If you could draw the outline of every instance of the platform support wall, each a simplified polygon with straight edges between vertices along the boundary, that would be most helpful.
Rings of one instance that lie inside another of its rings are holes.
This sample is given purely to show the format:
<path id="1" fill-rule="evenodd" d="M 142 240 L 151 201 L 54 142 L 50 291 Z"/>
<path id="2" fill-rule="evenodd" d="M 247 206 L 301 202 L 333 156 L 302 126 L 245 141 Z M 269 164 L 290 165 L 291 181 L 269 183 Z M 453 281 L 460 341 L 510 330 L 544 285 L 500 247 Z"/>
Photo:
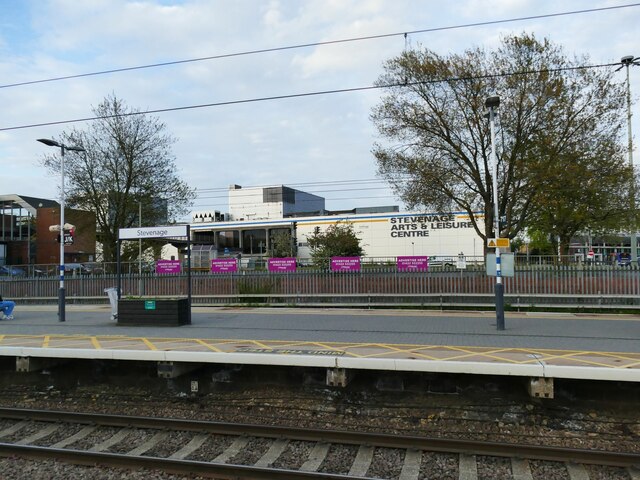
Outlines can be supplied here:
<path id="1" fill-rule="evenodd" d="M 554 398 L 554 378 L 536 377 L 530 377 L 527 386 L 528 392 L 531 397 L 542 398 L 547 398 L 551 399 Z"/>
<path id="2" fill-rule="evenodd" d="M 341 368 L 328 368 L 326 376 L 326 382 L 327 386 L 333 386 L 346 387 L 350 381 L 353 375 L 347 369 Z"/>
<path id="3" fill-rule="evenodd" d="M 16 372 L 26 373 L 31 372 L 39 371 L 47 368 L 51 368 L 68 362 L 69 361 L 66 359 L 46 358 L 34 357 L 16 357 Z"/>
<path id="4" fill-rule="evenodd" d="M 157 365 L 157 371 L 158 377 L 163 378 L 176 378 L 197 369 L 201 367 L 201 364 L 197 363 L 178 362 L 168 361 L 159 361 Z"/>

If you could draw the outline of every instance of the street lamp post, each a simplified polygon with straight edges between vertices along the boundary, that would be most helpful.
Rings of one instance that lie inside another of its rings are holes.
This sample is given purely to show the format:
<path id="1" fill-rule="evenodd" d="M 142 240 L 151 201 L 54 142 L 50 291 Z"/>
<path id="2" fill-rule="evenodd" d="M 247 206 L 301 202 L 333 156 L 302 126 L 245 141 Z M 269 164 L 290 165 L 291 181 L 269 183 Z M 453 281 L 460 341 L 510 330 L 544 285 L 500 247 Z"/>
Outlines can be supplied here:
<path id="1" fill-rule="evenodd" d="M 632 55 L 621 57 L 621 65 L 626 68 L 627 105 L 628 140 L 628 155 L 629 163 L 632 173 L 634 168 L 633 161 L 633 142 L 632 133 L 631 110 L 631 93 L 630 84 L 629 67 L 634 65 L 636 66 L 640 65 L 640 57 L 635 57 Z M 637 234 L 635 225 L 634 225 L 630 234 L 631 258 L 632 262 L 637 263 L 638 258 L 637 253 Z M 632 184 L 630 200 L 632 211 L 635 211 L 635 194 L 634 183 L 635 181 L 632 175 Z"/>
<path id="2" fill-rule="evenodd" d="M 494 221 L 494 233 L 497 239 L 500 235 L 499 210 L 498 201 L 497 161 L 495 147 L 495 136 L 494 121 L 496 113 L 495 110 L 499 107 L 500 101 L 500 97 L 496 96 L 486 98 L 485 105 L 489 111 L 491 142 L 492 181 L 493 197 Z M 495 250 L 496 272 L 495 297 L 496 307 L 496 320 L 497 330 L 505 330 L 504 307 L 504 286 L 502 282 L 501 265 L 501 254 L 500 247 L 496 246 Z"/>
<path id="3" fill-rule="evenodd" d="M 37 141 L 49 146 L 58 147 L 61 149 L 61 181 L 60 204 L 60 265 L 59 267 L 60 277 L 58 304 L 58 315 L 60 323 L 65 321 L 65 294 L 64 277 L 65 271 L 64 248 L 65 244 L 64 239 L 64 229 L 65 221 L 64 216 L 65 202 L 64 179 L 64 160 L 65 150 L 81 152 L 85 151 L 82 147 L 68 146 L 50 139 L 38 139 Z"/>

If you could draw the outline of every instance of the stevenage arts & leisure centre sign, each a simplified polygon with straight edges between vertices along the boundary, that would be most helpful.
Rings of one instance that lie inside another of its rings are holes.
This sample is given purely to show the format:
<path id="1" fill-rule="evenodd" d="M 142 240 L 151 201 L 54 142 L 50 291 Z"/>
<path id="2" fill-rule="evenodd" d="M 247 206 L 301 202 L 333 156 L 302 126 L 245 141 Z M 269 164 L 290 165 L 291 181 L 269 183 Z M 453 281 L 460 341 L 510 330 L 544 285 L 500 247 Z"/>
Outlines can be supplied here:
<path id="1" fill-rule="evenodd" d="M 409 237 L 426 237 L 430 236 L 430 231 L 435 230 L 464 229 L 473 229 L 473 223 L 469 220 L 462 220 L 454 214 L 433 214 L 429 215 L 417 215 L 392 217 L 389 222 L 391 227 L 390 234 L 392 238 Z"/>

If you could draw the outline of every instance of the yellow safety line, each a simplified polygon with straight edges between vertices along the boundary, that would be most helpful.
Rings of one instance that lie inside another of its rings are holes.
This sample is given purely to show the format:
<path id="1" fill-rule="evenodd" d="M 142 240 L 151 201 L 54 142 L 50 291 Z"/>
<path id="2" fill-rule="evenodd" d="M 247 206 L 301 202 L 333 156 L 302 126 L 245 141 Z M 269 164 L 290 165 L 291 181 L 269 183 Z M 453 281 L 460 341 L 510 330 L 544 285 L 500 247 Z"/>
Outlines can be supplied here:
<path id="1" fill-rule="evenodd" d="M 199 339 L 194 340 L 212 351 L 223 351 L 213 345 L 244 344 L 257 345 L 263 348 L 271 348 L 275 345 L 284 348 L 300 345 L 318 346 L 333 350 L 339 350 L 352 357 L 367 358 L 388 355 L 395 352 L 433 360 L 451 361 L 474 356 L 520 364 L 538 362 L 536 361 L 550 362 L 554 360 L 565 359 L 572 362 L 612 368 L 632 368 L 640 364 L 638 353 L 624 352 L 609 352 L 551 349 L 525 348 L 486 349 L 488 347 L 467 346 L 365 343 L 343 342 L 315 342 L 311 341 L 295 342 L 275 340 L 208 339 L 209 343 Z M 151 350 L 159 349 L 149 339 L 132 337 L 124 335 L 104 335 L 100 337 L 83 335 L 13 335 L 1 334 L 0 339 L 3 346 L 24 346 L 25 341 L 41 341 L 42 348 L 49 348 L 53 340 L 67 340 L 63 345 L 69 345 L 74 341 L 90 340 L 94 348 L 99 349 L 106 348 L 99 342 L 109 343 L 126 341 L 133 342 L 141 341 Z M 515 354 L 536 355 L 540 357 L 524 360 L 515 360 L 493 355 L 500 352 L 509 352 Z M 596 357 L 606 357 L 623 361 L 618 366 L 580 358 L 589 355 Z M 446 354 L 456 351 L 464 354 L 451 357 L 437 357 L 424 353 L 425 350 L 439 350 Z M 157 342 L 165 342 L 187 343 L 195 339 L 153 338 Z M 378 348 L 384 351 L 371 354 L 359 354 L 353 351 L 367 348 Z M 111 346 L 111 348 L 121 348 L 121 346 Z"/>
<path id="2" fill-rule="evenodd" d="M 222 353 L 223 351 L 213 345 L 207 343 L 201 340 L 197 339 L 196 338 L 196 342 L 202 345 L 215 352 Z"/>
<path id="3" fill-rule="evenodd" d="M 333 347 L 328 344 L 324 344 L 320 342 L 302 341 L 289 342 L 283 343 L 279 343 L 272 346 L 270 345 L 271 341 L 270 340 L 269 344 L 265 344 L 263 348 L 267 348 L 271 349 L 278 348 L 292 348 L 301 346 L 308 347 L 319 347 L 328 350 L 336 350 L 343 351 L 343 349 Z"/>
<path id="4" fill-rule="evenodd" d="M 336 348 L 334 347 L 329 344 L 327 344 L 319 342 L 314 342 L 314 344 L 323 348 L 325 348 L 328 350 L 344 351 L 342 350 L 344 349 Z"/>
<path id="5" fill-rule="evenodd" d="M 439 360 L 439 358 L 419 352 L 418 352 L 414 350 L 407 350 L 393 347 L 393 346 L 388 345 L 387 348 L 393 351 L 387 352 L 385 352 L 381 355 L 385 355 L 393 353 L 405 353 L 410 355 L 419 356 L 423 358 L 429 359 L 432 360 Z"/>
<path id="6" fill-rule="evenodd" d="M 578 355 L 583 355 L 581 354 L 587 355 L 602 356 L 595 352 L 583 352 L 576 351 L 568 353 L 561 355 L 542 355 L 541 361 L 542 360 L 546 362 L 552 360 L 562 359 L 564 358 L 566 359 L 573 358 Z"/>
<path id="7" fill-rule="evenodd" d="M 595 365 L 597 366 L 611 368 L 615 369 L 626 368 L 626 367 L 610 365 L 611 364 L 600 363 L 595 361 L 587 360 L 581 360 L 576 358 L 572 358 L 571 360 L 579 364 Z"/>
<path id="8" fill-rule="evenodd" d="M 458 355 L 450 357 L 447 357 L 446 360 L 457 360 L 474 356 L 482 356 L 480 357 L 486 356 L 490 358 L 491 358 L 491 354 L 507 351 L 509 350 L 507 349 L 495 349 L 490 351 L 482 353 L 476 352 L 467 352 L 463 355 Z"/>
<path id="9" fill-rule="evenodd" d="M 157 350 L 157 349 L 154 344 L 145 338 L 141 338 L 142 342 L 151 350 Z"/>
<path id="10" fill-rule="evenodd" d="M 634 357 L 630 357 L 624 356 L 628 354 L 623 354 L 611 352 L 607 352 L 605 353 L 599 352 L 598 355 L 601 356 L 619 359 L 622 360 L 638 360 L 640 359 L 640 355 L 635 355 L 635 359 Z M 597 352 L 591 352 L 594 354 Z M 585 352 L 580 352 L 581 354 Z"/>

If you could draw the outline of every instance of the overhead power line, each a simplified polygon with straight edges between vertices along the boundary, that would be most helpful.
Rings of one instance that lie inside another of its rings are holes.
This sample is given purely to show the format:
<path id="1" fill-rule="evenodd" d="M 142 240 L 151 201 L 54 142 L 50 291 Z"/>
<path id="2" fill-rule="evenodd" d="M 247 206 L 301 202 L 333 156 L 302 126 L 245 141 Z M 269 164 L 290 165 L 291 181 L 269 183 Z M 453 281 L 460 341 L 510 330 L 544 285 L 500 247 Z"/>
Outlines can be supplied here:
<path id="1" fill-rule="evenodd" d="M 329 198 L 325 198 L 326 202 L 337 201 L 351 200 L 368 199 L 396 199 L 396 197 L 392 195 L 384 195 L 382 196 L 373 196 L 351 197 L 345 197 Z M 229 203 L 218 202 L 220 203 L 208 204 L 197 204 L 193 205 L 193 208 L 201 208 L 222 207 L 227 208 Z M 241 205 L 245 205 L 242 202 Z"/>
<path id="2" fill-rule="evenodd" d="M 327 190 L 323 190 L 307 191 L 303 193 L 306 193 L 316 195 L 316 194 L 330 192 L 345 192 L 356 191 L 375 190 L 379 190 L 386 187 L 368 187 L 362 188 L 331 189 Z M 263 191 L 253 192 L 236 195 L 233 196 L 234 199 L 241 197 L 255 197 L 259 203 L 262 203 L 263 195 Z M 228 195 L 219 195 L 207 196 L 197 195 L 197 198 L 202 199 L 209 199 L 228 198 Z M 254 202 L 244 202 L 247 203 L 256 203 Z M 308 201 L 316 201 L 312 199 Z M 306 201 L 305 199 L 300 201 Z"/>
<path id="3" fill-rule="evenodd" d="M 239 52 L 187 59 L 127 67 L 110 69 L 100 71 L 27 81 L 1 85 L 0 88 L 7 88 L 95 76 L 177 65 L 228 58 L 290 50 L 337 44 L 387 38 L 399 36 L 404 36 L 443 31 L 501 24 L 506 23 L 574 15 L 599 12 L 640 6 L 640 3 L 629 4 L 546 14 L 511 18 L 507 19 L 478 22 L 392 33 L 374 35 L 327 41 L 251 50 Z"/>
<path id="4" fill-rule="evenodd" d="M 273 187 L 282 185 L 288 187 L 312 187 L 312 188 L 324 186 L 364 185 L 377 184 L 386 184 L 386 181 L 379 178 L 374 178 L 372 179 L 335 180 L 330 180 L 314 182 L 288 183 L 290 182 L 274 184 L 252 185 L 245 185 L 241 186 L 240 190 L 248 189 Z M 206 193 L 227 192 L 231 189 L 228 187 L 216 187 L 212 188 L 200 188 L 196 189 L 196 193 Z"/>
<path id="5" fill-rule="evenodd" d="M 505 72 L 475 76 L 455 77 L 425 81 L 405 82 L 400 82 L 392 84 L 376 85 L 309 92 L 261 97 L 175 107 L 164 108 L 142 111 L 138 111 L 112 115 L 87 117 L 75 119 L 28 124 L 24 125 L 0 128 L 0 132 L 23 129 L 83 122 L 114 118 L 189 110 L 243 104 L 307 97 L 372 90 L 396 87 L 404 87 L 429 84 L 489 79 L 508 76 L 518 76 L 534 74 L 581 70 L 617 66 L 620 62 L 606 64 L 588 65 L 516 72 Z"/>

